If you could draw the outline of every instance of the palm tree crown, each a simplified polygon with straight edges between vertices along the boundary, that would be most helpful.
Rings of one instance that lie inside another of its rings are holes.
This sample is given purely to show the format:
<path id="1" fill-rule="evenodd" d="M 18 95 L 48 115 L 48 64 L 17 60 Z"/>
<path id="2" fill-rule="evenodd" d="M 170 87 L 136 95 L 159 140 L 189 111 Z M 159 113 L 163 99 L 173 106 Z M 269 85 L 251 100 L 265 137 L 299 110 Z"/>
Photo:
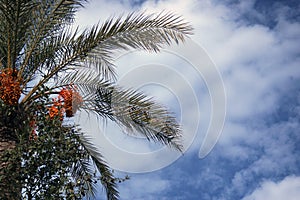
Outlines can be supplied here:
<path id="1" fill-rule="evenodd" d="M 81 32 L 71 30 L 75 12 L 85 4 L 87 0 L 0 0 L 0 135 L 0 199 L 17 199 L 21 197 L 28 199 L 53 198 L 79 199 L 84 196 L 93 197 L 95 193 L 95 187 L 98 181 L 104 186 L 108 199 L 118 199 L 117 182 L 123 180 L 114 177 L 112 172 L 91 140 L 84 135 L 80 129 L 80 125 L 72 125 L 64 123 L 65 118 L 74 116 L 78 110 L 85 110 L 96 114 L 103 119 L 109 119 L 121 126 L 126 127 L 129 132 L 138 132 L 150 140 L 161 143 L 177 150 L 182 151 L 180 128 L 175 118 L 163 107 L 143 94 L 131 89 L 125 89 L 114 83 L 117 78 L 113 61 L 115 51 L 122 50 L 138 49 L 156 52 L 166 45 L 183 41 L 187 35 L 191 34 L 192 28 L 178 16 L 168 13 L 148 15 L 144 13 L 132 13 L 125 17 L 110 18 L 101 25 L 96 25 Z M 18 172 L 13 175 L 8 175 L 13 171 Z"/>

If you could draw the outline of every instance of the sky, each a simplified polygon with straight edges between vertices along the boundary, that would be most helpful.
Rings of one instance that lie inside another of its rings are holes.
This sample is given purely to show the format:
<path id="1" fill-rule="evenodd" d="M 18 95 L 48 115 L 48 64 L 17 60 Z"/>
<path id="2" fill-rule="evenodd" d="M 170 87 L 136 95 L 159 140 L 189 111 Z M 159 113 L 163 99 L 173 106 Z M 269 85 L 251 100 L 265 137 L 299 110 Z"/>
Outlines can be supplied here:
<path id="1" fill-rule="evenodd" d="M 125 130 L 118 131 L 115 126 L 109 124 L 105 127 L 98 125 L 96 121 L 84 122 L 87 131 L 94 132 L 95 141 L 109 163 L 117 170 L 116 174 L 121 177 L 127 174 L 132 178 L 119 185 L 120 199 L 171 200 L 278 200 L 284 199 L 295 200 L 300 196 L 300 69 L 300 3 L 296 0 L 222 0 L 92 0 L 76 17 L 76 23 L 82 27 L 88 27 L 104 20 L 111 16 L 117 16 L 135 11 L 146 11 L 146 13 L 157 13 L 163 10 L 182 15 L 194 28 L 194 33 L 187 44 L 169 48 L 158 54 L 151 54 L 144 52 L 133 52 L 123 53 L 116 58 L 120 85 L 139 89 L 152 96 L 173 111 L 183 126 L 185 153 L 181 155 L 151 143 L 146 143 L 143 138 L 132 137 L 124 134 Z M 100 187 L 96 199 L 105 199 L 105 194 Z M 201 155 L 200 145 L 213 147 Z"/>

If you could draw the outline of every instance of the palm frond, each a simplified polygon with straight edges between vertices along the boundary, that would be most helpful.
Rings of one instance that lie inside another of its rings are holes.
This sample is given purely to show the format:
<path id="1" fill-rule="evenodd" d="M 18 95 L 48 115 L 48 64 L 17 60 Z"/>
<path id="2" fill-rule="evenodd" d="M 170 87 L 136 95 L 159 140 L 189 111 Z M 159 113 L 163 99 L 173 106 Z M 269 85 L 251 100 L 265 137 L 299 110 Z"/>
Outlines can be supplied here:
<path id="1" fill-rule="evenodd" d="M 28 33 L 29 29 L 32 25 L 31 17 L 34 9 L 35 9 L 37 4 L 34 1 L 26 0 L 10 1 L 0 0 L 0 21 L 1 19 L 0 28 L 0 52 L 2 64 L 5 67 L 12 67 L 14 68 L 20 66 L 20 53 L 24 47 L 26 42 L 28 38 Z"/>
<path id="2" fill-rule="evenodd" d="M 74 164 L 72 170 L 72 176 L 75 180 L 77 185 L 78 184 L 82 184 L 84 189 L 85 189 L 86 196 L 89 197 L 89 196 L 95 198 L 95 196 L 97 189 L 96 183 L 93 180 L 94 177 L 93 176 L 94 172 L 91 167 L 90 159 L 77 159 L 79 160 L 75 163 Z"/>
<path id="3" fill-rule="evenodd" d="M 82 109 L 93 112 L 104 119 L 109 119 L 115 122 L 130 133 L 138 133 L 143 135 L 148 139 L 157 142 L 157 141 L 181 151 L 183 146 L 180 144 L 181 134 L 182 134 L 178 124 L 175 118 L 168 110 L 150 98 L 143 94 L 133 90 L 120 88 L 114 84 L 107 82 L 102 79 L 99 80 L 99 75 L 93 71 L 87 69 L 85 70 L 81 70 L 66 74 L 63 80 L 58 80 L 58 83 L 62 85 L 71 83 L 77 86 L 80 90 L 82 94 L 85 94 Z"/>
<path id="4" fill-rule="evenodd" d="M 82 34 L 74 33 L 72 37 L 70 34 L 63 43 L 63 49 L 59 49 L 56 57 L 56 61 L 54 67 L 50 67 L 50 71 L 32 90 L 23 100 L 24 103 L 37 89 L 41 85 L 45 83 L 60 72 L 72 66 L 83 66 L 96 68 L 101 75 L 107 80 L 116 80 L 115 67 L 113 63 L 113 56 L 116 50 L 127 49 L 131 48 L 148 50 L 151 51 L 158 51 L 165 45 L 170 45 L 172 41 L 176 42 L 183 41 L 185 37 L 191 33 L 192 29 L 181 17 L 168 13 L 162 13 L 155 15 L 136 14 L 132 13 L 123 20 L 121 17 L 116 19 L 112 18 L 108 20 L 101 26 L 95 26 L 80 33 Z M 32 55 L 33 49 L 26 50 L 28 55 Z M 25 56 L 24 64 L 28 64 L 29 57 Z"/>
<path id="5" fill-rule="evenodd" d="M 123 89 L 116 87 L 112 87 L 98 88 L 92 100 L 84 102 L 83 109 L 85 109 L 94 112 L 103 117 L 108 118 L 117 123 L 121 128 L 125 128 L 128 133 L 136 134 L 140 134 L 144 136 L 149 140 L 167 145 L 176 149 L 177 150 L 182 151 L 181 138 L 182 132 L 175 118 L 167 109 L 160 105 L 150 98 L 141 93 L 128 89 Z"/>
<path id="6" fill-rule="evenodd" d="M 158 51 L 165 45 L 170 45 L 172 41 L 179 43 L 179 41 L 183 41 L 187 35 L 191 34 L 192 28 L 188 23 L 184 22 L 182 18 L 171 13 L 163 13 L 163 12 L 157 15 L 147 15 L 143 13 L 136 14 L 132 13 L 123 19 L 122 17 L 116 18 L 111 18 L 106 21 L 100 26 L 95 26 L 89 31 L 83 34 L 82 38 L 85 38 L 82 45 L 89 46 L 95 42 L 96 42 L 96 46 L 92 47 L 87 53 L 86 60 L 94 65 L 108 77 L 114 77 L 114 74 L 108 74 L 108 72 L 114 72 L 114 66 L 112 65 L 113 57 L 113 52 L 116 50 L 132 48 L 153 51 Z"/>
<path id="7" fill-rule="evenodd" d="M 28 65 L 24 70 L 22 75 L 23 81 L 24 79 L 23 83 L 26 84 L 33 79 L 37 74 L 38 69 L 39 71 L 43 73 L 41 74 L 43 77 L 47 77 L 48 75 L 63 58 L 61 57 L 64 53 L 65 52 L 67 47 L 68 47 L 68 42 L 70 39 L 71 35 L 68 30 L 67 30 L 63 32 L 58 36 L 49 38 L 40 42 L 37 48 L 33 51 L 31 56 L 29 60 L 28 61 Z M 56 78 L 55 76 L 51 78 Z"/>
<path id="8" fill-rule="evenodd" d="M 109 82 L 104 80 L 104 78 L 101 74 L 94 71 L 89 68 L 81 68 L 79 69 L 74 69 L 70 71 L 66 71 L 65 75 L 57 80 L 55 83 L 56 86 L 63 85 L 74 84 L 78 86 L 82 93 L 86 95 L 91 94 L 95 92 L 97 88 L 102 87 L 108 87 L 113 84 Z"/>
<path id="9" fill-rule="evenodd" d="M 59 78 L 54 84 L 54 86 L 49 90 L 54 90 L 54 89 L 63 87 L 67 85 L 75 85 L 78 89 L 83 98 L 83 104 L 82 108 L 90 108 L 87 110 L 92 111 L 92 105 L 94 105 L 95 100 L 96 96 L 95 93 L 100 87 L 103 92 L 110 90 L 108 89 L 113 87 L 113 84 L 103 79 L 100 74 L 88 68 L 82 68 L 78 70 L 67 71 L 65 76 L 63 78 Z M 106 118 L 113 120 L 110 106 L 109 104 L 103 105 L 107 102 L 102 101 L 98 101 L 98 103 L 103 103 L 102 106 L 97 108 L 97 112 L 96 113 L 105 119 Z M 103 96 L 104 94 L 101 96 L 104 98 Z"/>
<path id="10" fill-rule="evenodd" d="M 115 89 L 112 95 L 112 104 L 113 112 L 117 122 L 122 126 L 124 126 L 131 132 L 135 132 L 143 134 L 147 139 L 167 145 L 176 149 L 182 152 L 181 137 L 182 133 L 178 124 L 174 116 L 165 108 L 150 98 L 143 94 L 133 90 L 129 90 Z"/>
<path id="11" fill-rule="evenodd" d="M 103 159 L 102 155 L 100 153 L 97 149 L 95 145 L 91 142 L 91 139 L 84 135 L 81 135 L 80 138 L 82 146 L 88 151 L 93 163 L 94 163 L 99 172 L 100 172 L 101 176 L 100 180 L 106 191 L 107 199 L 110 200 L 117 200 L 119 197 L 119 193 L 117 189 L 117 185 L 115 181 L 115 178 L 111 172 L 110 168 L 109 167 Z"/>
<path id="12" fill-rule="evenodd" d="M 34 9 L 34 11 L 30 17 L 33 22 L 31 27 L 29 27 L 28 35 L 28 39 L 26 45 L 25 51 L 25 55 L 23 56 L 23 60 L 21 68 L 21 74 L 29 64 L 29 59 L 33 56 L 34 52 L 40 44 L 42 42 L 50 38 L 52 38 L 60 34 L 64 30 L 65 26 L 73 22 L 75 13 L 78 9 L 78 8 L 82 7 L 86 0 L 61 0 L 57 1 L 38 1 L 37 5 Z"/>

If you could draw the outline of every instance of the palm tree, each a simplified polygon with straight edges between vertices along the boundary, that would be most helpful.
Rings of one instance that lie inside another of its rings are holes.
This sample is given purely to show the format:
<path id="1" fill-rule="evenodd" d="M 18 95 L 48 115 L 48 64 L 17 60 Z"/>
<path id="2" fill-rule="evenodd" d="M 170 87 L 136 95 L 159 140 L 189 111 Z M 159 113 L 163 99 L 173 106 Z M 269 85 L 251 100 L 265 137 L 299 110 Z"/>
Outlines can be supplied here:
<path id="1" fill-rule="evenodd" d="M 91 197 L 95 196 L 95 188 L 98 181 L 106 189 L 107 199 L 118 199 L 117 182 L 124 179 L 114 177 L 112 172 L 93 143 L 80 129 L 80 125 L 65 123 L 65 118 L 74 116 L 79 109 L 95 113 L 103 120 L 109 119 L 121 126 L 126 127 L 129 132 L 137 132 L 152 141 L 161 143 L 177 150 L 182 151 L 180 128 L 174 117 L 164 108 L 143 94 L 133 90 L 122 88 L 115 83 L 116 78 L 115 67 L 113 63 L 113 53 L 118 50 L 138 49 L 157 52 L 165 45 L 169 45 L 174 42 L 184 41 L 185 37 L 191 33 L 192 28 L 179 17 L 170 13 L 162 13 L 155 15 L 147 15 L 143 13 L 132 13 L 125 17 L 115 18 L 110 18 L 101 25 L 96 25 L 81 32 L 72 30 L 71 26 L 74 20 L 74 15 L 78 9 L 82 7 L 86 0 L 0 0 L 0 145 L 0 199 L 56 199 L 60 198 L 73 199 L 79 199 L 84 196 Z"/>

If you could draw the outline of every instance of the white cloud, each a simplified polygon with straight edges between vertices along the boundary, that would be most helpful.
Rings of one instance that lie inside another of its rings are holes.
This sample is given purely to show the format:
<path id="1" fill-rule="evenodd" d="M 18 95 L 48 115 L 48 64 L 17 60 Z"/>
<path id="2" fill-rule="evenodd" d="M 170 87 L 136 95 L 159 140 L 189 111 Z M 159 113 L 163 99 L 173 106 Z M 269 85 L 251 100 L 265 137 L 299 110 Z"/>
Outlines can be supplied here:
<path id="1" fill-rule="evenodd" d="M 178 0 L 168 1 L 147 1 L 135 9 L 146 10 L 149 12 L 159 12 L 163 10 L 170 11 L 180 14 L 189 21 L 195 27 L 195 34 L 191 38 L 204 46 L 223 75 L 228 99 L 227 116 L 227 123 L 222 138 L 225 141 L 229 141 L 238 135 L 250 137 L 248 133 L 252 130 L 237 130 L 236 127 L 245 125 L 239 123 L 255 115 L 271 113 L 278 108 L 278 99 L 280 95 L 280 91 L 284 90 L 284 83 L 291 77 L 298 78 L 300 73 L 294 73 L 299 70 L 298 66 L 299 60 L 289 59 L 290 54 L 295 54 L 299 48 L 297 45 L 300 41 L 299 34 L 299 23 L 291 23 L 283 18 L 280 18 L 279 24 L 272 30 L 262 25 L 251 25 L 243 24 L 240 20 L 237 24 L 235 21 L 240 16 L 232 12 L 231 8 L 220 4 L 213 3 L 209 0 L 195 1 L 191 0 L 185 1 Z M 98 1 L 94 0 L 83 9 L 77 17 L 77 23 L 82 25 L 93 24 L 105 19 L 109 16 L 127 13 L 133 10 L 128 1 L 108 1 L 102 0 Z M 254 1 L 241 2 L 238 6 L 240 13 L 249 12 L 253 7 Z M 161 63 L 167 60 L 174 61 L 166 55 L 158 56 L 156 62 Z M 137 60 L 138 65 L 150 56 L 142 53 Z M 170 87 L 175 87 L 182 91 L 186 90 L 180 85 L 172 83 Z M 198 94 L 200 98 L 207 98 L 208 93 Z M 202 120 L 207 121 L 208 116 L 202 115 Z M 191 115 L 191 119 L 185 119 L 188 121 L 192 121 L 195 115 Z M 201 107 L 206 108 L 210 107 L 208 104 Z M 155 60 L 156 55 L 150 55 L 153 59 Z M 228 142 L 229 148 L 232 142 Z M 141 74 L 140 79 L 144 79 Z M 233 147 L 230 151 L 235 151 Z M 128 60 L 128 64 L 132 61 Z M 182 69 L 181 73 L 185 73 Z M 170 65 L 177 65 L 173 63 Z M 186 76 L 190 78 L 193 76 Z"/>
<path id="2" fill-rule="evenodd" d="M 222 153 L 222 157 L 236 163 L 236 169 L 231 179 L 231 183 L 227 190 L 229 194 L 235 193 L 241 196 L 251 190 L 251 184 L 253 186 L 257 180 L 264 178 L 273 179 L 280 176 L 292 174 L 298 172 L 297 157 L 298 157 L 297 146 L 299 139 L 295 138 L 300 125 L 292 116 L 288 121 L 272 124 L 271 127 L 264 126 L 255 128 L 244 128 L 243 125 L 236 125 L 228 133 L 226 129 L 223 135 L 230 134 L 226 136 L 224 136 L 227 140 L 221 139 Z M 237 133 L 232 135 L 232 133 Z"/>
<path id="3" fill-rule="evenodd" d="M 170 184 L 169 180 L 165 180 L 158 176 L 157 175 L 153 176 L 133 175 L 131 180 L 125 182 L 126 186 L 121 188 L 121 200 L 139 199 L 156 200 L 158 195 L 160 197 L 164 195 L 163 192 L 169 188 Z M 164 198 L 159 198 L 162 199 Z"/>
<path id="4" fill-rule="evenodd" d="M 77 25 L 81 27 L 81 28 L 85 28 L 90 27 L 99 23 L 101 24 L 102 23 L 106 20 L 111 17 L 118 17 L 122 15 L 123 14 L 127 14 L 130 12 L 132 12 L 132 8 L 127 4 L 122 3 L 118 1 L 100 0 L 89 0 L 88 4 L 84 4 L 84 8 L 80 9 L 75 18 L 75 25 Z"/>
<path id="5" fill-rule="evenodd" d="M 260 187 L 253 192 L 253 193 L 246 197 L 242 199 L 244 200 L 267 200 L 265 199 L 280 200 L 284 199 L 293 200 L 298 200 L 300 195 L 300 177 L 290 176 L 277 183 L 276 182 L 268 181 L 263 182 Z"/>
<path id="6" fill-rule="evenodd" d="M 205 48 L 212 59 L 220 70 L 224 80 L 228 99 L 227 118 L 223 134 L 218 144 L 222 150 L 220 158 L 226 158 L 234 162 L 244 161 L 248 162 L 244 168 L 234 172 L 231 182 L 232 192 L 238 191 L 242 194 L 249 193 L 248 183 L 254 181 L 255 177 L 260 175 L 270 177 L 280 174 L 295 172 L 297 168 L 294 150 L 295 145 L 288 135 L 294 130 L 299 130 L 299 122 L 293 119 L 274 125 L 266 124 L 267 119 L 279 108 L 283 93 L 288 93 L 291 84 L 295 84 L 295 80 L 300 78 L 299 58 L 300 28 L 300 22 L 292 22 L 285 18 L 283 13 L 279 12 L 278 23 L 272 28 L 259 24 L 250 24 L 241 20 L 241 15 L 250 11 L 252 16 L 264 20 L 262 15 L 253 9 L 254 1 L 241 1 L 234 10 L 228 6 L 208 0 L 192 1 L 170 0 L 158 1 L 150 0 L 133 9 L 145 9 L 149 12 L 171 11 L 179 14 L 191 22 L 195 29 L 192 39 Z M 121 3 L 115 1 L 93 0 L 86 10 L 78 14 L 79 24 L 90 24 L 97 23 L 100 17 L 102 21 L 112 14 L 117 15 L 132 11 L 128 1 Z M 252 193 L 244 200 L 255 199 L 274 199 L 270 198 L 263 198 L 263 194 L 272 195 L 269 191 L 278 191 L 278 197 L 289 189 L 296 189 L 290 184 L 293 183 L 299 187 L 299 177 L 288 177 L 281 182 L 275 183 L 269 181 L 262 184 L 261 188 Z M 122 195 L 129 199 L 143 194 L 150 194 L 161 191 L 158 187 L 144 191 L 131 191 L 130 188 L 140 188 L 147 184 L 154 188 L 155 180 L 161 188 L 168 188 L 170 184 L 155 177 L 152 181 L 146 178 L 139 181 L 138 178 L 127 182 L 131 185 L 122 187 Z M 203 90 L 203 82 L 194 87 L 200 101 L 202 122 L 209 122 L 209 112 L 210 104 L 207 91 Z M 174 66 L 174 60 L 167 55 L 158 56 L 154 55 L 139 54 L 138 58 L 126 61 L 127 65 L 136 65 L 131 61 L 136 61 L 139 66 L 149 55 L 159 63 L 168 63 Z M 148 151 L 150 147 L 121 138 L 115 142 L 119 142 L 142 151 Z M 179 90 L 184 90 L 183 84 L 176 84 L 176 80 L 170 78 L 170 83 Z M 133 164 L 127 162 L 125 157 L 118 157 L 117 153 L 112 155 L 121 162 L 127 165 Z M 197 111 L 190 106 L 191 117 L 186 121 L 193 121 Z M 180 72 L 195 83 L 194 77 L 186 74 L 184 70 Z M 198 151 L 199 144 L 195 144 L 191 150 Z M 202 131 L 206 124 L 201 124 L 200 130 Z M 198 138 L 197 143 L 202 141 Z"/>

